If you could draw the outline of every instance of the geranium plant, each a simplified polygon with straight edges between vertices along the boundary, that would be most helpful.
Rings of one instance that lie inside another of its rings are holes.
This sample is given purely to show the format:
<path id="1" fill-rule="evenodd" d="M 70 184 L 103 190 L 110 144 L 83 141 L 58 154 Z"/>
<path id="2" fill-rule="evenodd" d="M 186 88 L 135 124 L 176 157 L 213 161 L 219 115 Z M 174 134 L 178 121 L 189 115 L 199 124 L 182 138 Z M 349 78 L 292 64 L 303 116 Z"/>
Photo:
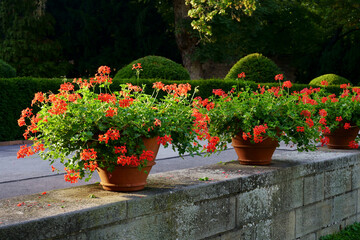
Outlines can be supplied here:
<path id="1" fill-rule="evenodd" d="M 38 152 L 43 159 L 53 162 L 59 160 L 64 164 L 67 173 L 64 177 L 66 181 L 74 182 L 88 175 L 87 181 L 97 168 L 104 168 L 111 172 L 117 165 L 132 165 L 141 168 L 145 166 L 148 161 L 154 161 L 153 152 L 145 150 L 142 138 L 157 138 L 159 143 L 167 147 L 170 142 L 181 154 L 187 152 L 194 154 L 199 153 L 200 147 L 197 143 L 196 134 L 193 128 L 193 120 L 189 92 L 191 88 L 189 84 L 176 84 L 168 85 L 158 82 L 153 85 L 154 90 L 152 95 L 145 94 L 144 87 L 135 86 L 129 83 L 121 85 L 121 91 L 112 92 L 110 88 L 112 80 L 109 76 L 111 68 L 103 66 L 98 69 L 98 73 L 95 77 L 88 80 L 82 79 L 74 79 L 73 83 L 66 82 L 60 86 L 59 93 L 36 93 L 31 105 L 37 105 L 41 108 L 35 115 L 31 108 L 24 109 L 18 122 L 20 126 L 28 125 L 23 136 L 35 142 L 32 146 L 22 146 L 18 154 L 18 159 Z M 165 95 L 160 101 L 157 97 L 160 91 L 166 91 Z"/>
<path id="2" fill-rule="evenodd" d="M 352 88 L 351 90 L 350 84 L 343 84 L 339 86 L 344 90 L 339 96 L 328 92 L 325 88 L 318 88 L 318 91 L 311 97 L 318 102 L 317 109 L 318 113 L 321 117 L 320 122 L 322 126 L 322 132 L 324 135 L 329 134 L 340 128 L 346 129 L 356 128 L 360 126 L 360 88 Z M 349 145 L 352 148 L 357 148 L 358 146 L 359 136 L 355 140 L 350 142 Z M 328 139 L 325 135 L 322 139 L 324 144 L 328 143 Z M 324 87 L 328 85 L 328 84 L 324 79 L 321 83 Z"/>
<path id="3" fill-rule="evenodd" d="M 318 130 L 320 125 L 318 119 L 320 118 L 316 111 L 316 102 L 310 97 L 307 91 L 290 93 L 290 89 L 292 85 L 290 81 L 286 81 L 282 83 L 283 77 L 280 73 L 274 79 L 279 82 L 279 86 L 268 88 L 259 85 L 256 91 L 251 90 L 249 86 L 244 89 L 239 89 L 235 86 L 230 92 L 226 93 L 220 89 L 213 90 L 214 95 L 209 99 L 204 100 L 200 98 L 195 99 L 195 105 L 199 114 L 206 120 L 206 127 L 203 128 L 203 134 L 209 141 L 209 143 L 218 147 L 208 150 L 212 151 L 224 149 L 234 136 L 240 134 L 244 140 L 251 140 L 252 143 L 259 143 L 267 138 L 271 138 L 279 141 L 283 141 L 287 144 L 296 144 L 298 151 L 316 150 L 316 140 L 320 139 Z M 244 78 L 246 73 L 241 73 L 238 78 Z"/>

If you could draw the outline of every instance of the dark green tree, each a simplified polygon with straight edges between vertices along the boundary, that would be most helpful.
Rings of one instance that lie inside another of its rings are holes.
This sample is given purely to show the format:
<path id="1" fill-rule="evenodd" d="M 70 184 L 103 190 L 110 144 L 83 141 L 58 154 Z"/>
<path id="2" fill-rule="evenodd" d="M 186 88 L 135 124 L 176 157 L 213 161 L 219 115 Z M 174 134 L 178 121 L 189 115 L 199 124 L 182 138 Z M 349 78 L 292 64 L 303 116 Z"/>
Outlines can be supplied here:
<path id="1" fill-rule="evenodd" d="M 53 77 L 66 75 L 68 64 L 62 60 L 61 53 L 61 46 L 58 41 L 54 38 L 54 18 L 45 11 L 45 5 L 46 1 L 26 0 L 2 0 L 0 3 L 0 57 L 16 68 L 18 76 L 34 76 Z"/>

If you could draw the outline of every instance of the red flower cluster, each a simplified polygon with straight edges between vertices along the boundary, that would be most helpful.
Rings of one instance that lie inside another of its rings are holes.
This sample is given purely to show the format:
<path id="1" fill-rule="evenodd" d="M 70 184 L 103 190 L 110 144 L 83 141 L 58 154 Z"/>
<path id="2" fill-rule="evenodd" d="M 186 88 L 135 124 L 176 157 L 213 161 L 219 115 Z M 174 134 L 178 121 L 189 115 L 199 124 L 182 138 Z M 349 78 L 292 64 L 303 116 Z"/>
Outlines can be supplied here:
<path id="1" fill-rule="evenodd" d="M 322 146 L 327 145 L 329 142 L 329 138 L 328 137 L 324 137 L 320 139 L 321 145 Z"/>
<path id="2" fill-rule="evenodd" d="M 330 85 L 329 84 L 326 80 L 322 80 L 321 83 L 321 85 L 326 86 Z"/>
<path id="3" fill-rule="evenodd" d="M 89 163 L 84 163 L 84 169 L 88 169 L 92 172 L 96 170 L 98 167 L 97 161 L 89 161 Z"/>
<path id="4" fill-rule="evenodd" d="M 167 92 L 169 94 L 174 96 L 175 97 L 183 96 L 187 96 L 188 91 L 192 90 L 191 89 L 191 85 L 188 83 L 184 84 L 182 84 L 176 85 L 178 84 L 165 85 L 163 90 Z"/>
<path id="5" fill-rule="evenodd" d="M 216 137 L 210 137 L 208 140 L 208 145 L 205 145 L 204 148 L 205 150 L 206 148 L 207 152 L 214 152 L 216 149 L 216 147 L 219 141 L 220 141 L 219 137 L 215 136 Z"/>
<path id="6" fill-rule="evenodd" d="M 359 144 L 354 141 L 350 141 L 349 143 L 349 147 L 352 148 L 357 149 L 359 146 Z"/>
<path id="7" fill-rule="evenodd" d="M 62 99 L 57 95 L 51 94 L 53 95 L 50 95 L 48 100 L 52 103 L 52 107 L 51 108 L 48 112 L 52 115 L 59 115 L 65 113 L 67 110 L 67 103 L 66 101 Z"/>
<path id="8" fill-rule="evenodd" d="M 134 64 L 133 63 L 132 70 L 141 69 L 142 67 L 141 68 L 141 63 L 137 63 L 137 64 L 138 65 Z"/>
<path id="9" fill-rule="evenodd" d="M 305 116 L 306 117 L 311 117 L 311 112 L 308 110 L 302 110 L 300 114 L 301 115 Z"/>
<path id="10" fill-rule="evenodd" d="M 42 102 L 46 99 L 45 98 L 42 92 L 37 92 L 39 93 L 35 93 L 34 99 L 32 101 L 31 106 L 32 106 L 37 102 Z"/>
<path id="11" fill-rule="evenodd" d="M 101 74 L 106 75 L 110 74 L 111 70 L 110 71 L 110 67 L 106 66 L 100 66 L 98 69 L 98 73 Z"/>
<path id="12" fill-rule="evenodd" d="M 127 151 L 126 146 L 122 146 L 118 147 L 116 146 L 114 147 L 115 151 L 115 154 L 123 154 L 123 156 L 126 152 L 127 154 Z"/>
<path id="13" fill-rule="evenodd" d="M 106 115 L 104 116 L 108 117 L 112 117 L 116 115 L 117 115 L 117 111 L 118 109 L 116 107 L 114 108 L 109 107 L 107 111 L 106 109 Z"/>
<path id="14" fill-rule="evenodd" d="M 351 128 L 351 127 L 350 123 L 345 123 L 344 125 L 344 129 L 346 129 L 346 130 Z"/>
<path id="15" fill-rule="evenodd" d="M 45 145 L 38 142 L 36 142 L 33 146 L 29 146 L 25 145 L 21 146 L 19 151 L 17 153 L 17 158 L 24 158 L 24 157 L 32 155 L 40 151 L 44 151 L 45 150 L 44 146 Z"/>
<path id="16" fill-rule="evenodd" d="M 326 117 L 327 115 L 327 111 L 323 109 L 320 109 L 319 111 L 319 115 L 322 117 Z"/>
<path id="17" fill-rule="evenodd" d="M 304 127 L 301 126 L 297 126 L 297 130 L 295 131 L 300 132 L 304 132 L 305 128 L 304 130 Z"/>
<path id="18" fill-rule="evenodd" d="M 214 95 L 218 96 L 222 96 L 224 98 L 228 96 L 228 94 L 227 94 L 221 89 L 213 89 L 213 91 Z"/>
<path id="19" fill-rule="evenodd" d="M 238 74 L 238 78 L 245 78 L 246 77 L 245 72 L 241 72 L 243 73 Z"/>
<path id="20" fill-rule="evenodd" d="M 92 148 L 88 149 L 83 149 L 82 153 L 80 155 L 80 159 L 85 161 L 90 160 L 95 160 L 97 157 L 97 152 Z"/>
<path id="21" fill-rule="evenodd" d="M 125 99 L 120 99 L 119 102 L 119 106 L 122 108 L 126 108 L 128 107 L 133 103 L 134 99 L 132 98 L 123 98 Z"/>
<path id="22" fill-rule="evenodd" d="M 118 140 L 120 136 L 119 130 L 111 128 L 104 134 L 103 135 L 99 135 L 98 139 L 100 142 L 104 142 L 103 141 L 107 144 L 109 140 Z"/>
<path id="23" fill-rule="evenodd" d="M 156 118 L 155 119 L 154 124 L 155 126 L 159 126 L 160 128 L 161 124 L 161 120 L 160 120 Z"/>
<path id="24" fill-rule="evenodd" d="M 85 79 L 84 80 L 81 78 L 77 78 L 79 79 L 74 78 L 73 83 L 75 83 L 79 85 L 79 87 L 83 89 L 84 88 L 88 88 L 92 87 L 95 82 L 96 81 L 89 81 Z"/>
<path id="25" fill-rule="evenodd" d="M 252 137 L 249 131 L 248 133 L 243 132 L 242 137 L 244 141 L 245 139 L 245 142 L 248 138 L 251 139 Z"/>
<path id="26" fill-rule="evenodd" d="M 110 103 L 110 102 L 114 104 L 115 104 L 116 100 L 116 96 L 114 94 L 100 93 L 98 96 L 97 100 L 101 100 L 99 101 L 104 102 Z"/>
<path id="27" fill-rule="evenodd" d="M 283 87 L 287 88 L 291 88 L 292 87 L 292 83 L 290 81 L 286 81 L 283 83 Z"/>
<path id="28" fill-rule="evenodd" d="M 341 84 L 340 87 L 342 89 L 350 88 L 350 83 L 346 84 Z"/>
<path id="29" fill-rule="evenodd" d="M 142 90 L 142 88 L 138 86 L 132 85 L 131 83 L 127 83 L 128 89 L 131 91 L 137 92 L 141 92 Z"/>
<path id="30" fill-rule="evenodd" d="M 165 85 L 161 82 L 156 82 L 154 83 L 153 84 L 153 88 L 161 90 L 165 90 Z"/>
<path id="31" fill-rule="evenodd" d="M 63 91 L 68 92 L 74 90 L 74 85 L 72 83 L 68 82 L 67 83 L 61 84 L 60 87 L 60 91 Z"/>
<path id="32" fill-rule="evenodd" d="M 194 131 L 196 132 L 197 136 L 198 139 L 201 140 L 205 138 L 205 139 L 209 139 L 210 137 L 210 135 L 208 133 L 208 124 L 210 121 L 210 119 L 208 115 L 206 114 L 202 114 L 199 110 L 194 108 L 193 111 L 192 116 L 195 117 L 194 124 Z"/>
<path id="33" fill-rule="evenodd" d="M 283 74 L 278 74 L 275 76 L 275 80 L 278 81 L 282 81 L 284 78 Z"/>
<path id="34" fill-rule="evenodd" d="M 79 178 L 80 178 L 80 174 L 79 171 L 71 170 L 67 168 L 64 168 L 66 172 L 66 174 L 64 176 L 64 180 L 71 183 L 75 183 L 78 182 Z"/>
<path id="35" fill-rule="evenodd" d="M 261 125 L 255 126 L 253 130 L 254 140 L 255 143 L 259 143 L 263 141 L 262 133 L 263 134 L 265 134 L 267 129 L 268 129 L 268 128 L 267 124 L 263 124 L 265 125 Z"/>
<path id="36" fill-rule="evenodd" d="M 127 156 L 123 155 L 118 157 L 117 162 L 117 164 L 124 166 L 126 165 L 135 166 L 139 166 L 141 162 L 145 161 L 145 160 L 149 161 L 153 161 L 154 159 L 154 153 L 151 151 L 150 150 L 146 151 L 144 150 L 142 154 L 141 154 L 139 158 L 133 155 L 131 156 Z"/>
<path id="37" fill-rule="evenodd" d="M 343 120 L 341 116 L 337 117 L 336 116 L 336 121 L 341 122 Z"/>
<path id="38" fill-rule="evenodd" d="M 312 119 L 310 118 L 306 118 L 306 123 L 308 124 L 309 128 L 312 128 L 314 125 L 314 123 Z"/>
<path id="39" fill-rule="evenodd" d="M 160 144 L 164 145 L 164 146 L 169 143 L 170 145 L 172 140 L 171 135 L 167 136 L 169 135 L 164 135 L 166 136 L 162 137 L 159 136 L 157 140 L 157 143 Z"/>

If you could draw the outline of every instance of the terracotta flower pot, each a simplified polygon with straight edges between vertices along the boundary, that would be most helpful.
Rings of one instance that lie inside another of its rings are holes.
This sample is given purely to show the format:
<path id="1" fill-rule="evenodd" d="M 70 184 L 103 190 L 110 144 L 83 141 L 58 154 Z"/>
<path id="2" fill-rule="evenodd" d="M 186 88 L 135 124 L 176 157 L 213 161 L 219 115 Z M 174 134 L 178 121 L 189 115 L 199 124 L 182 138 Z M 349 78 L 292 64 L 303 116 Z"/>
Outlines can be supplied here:
<path id="1" fill-rule="evenodd" d="M 97 171 L 99 175 L 101 180 L 100 184 L 101 184 L 104 190 L 115 191 L 122 191 L 127 192 L 143 190 L 146 184 L 146 180 L 151 169 L 155 164 L 155 159 L 159 149 L 159 144 L 157 144 L 157 137 L 154 138 L 148 139 L 144 138 L 144 143 L 146 150 L 150 150 L 154 153 L 154 157 L 152 161 L 147 161 L 147 166 L 143 167 L 141 171 L 139 171 L 138 167 L 126 165 L 124 166 L 118 165 L 110 174 L 106 169 L 98 168 Z"/>
<path id="2" fill-rule="evenodd" d="M 260 143 L 253 143 L 249 140 L 243 140 L 242 133 L 232 138 L 232 145 L 237 153 L 239 164 L 248 165 L 269 165 L 271 162 L 271 158 L 277 146 L 278 148 L 278 141 L 270 138 L 266 138 Z"/>
<path id="3" fill-rule="evenodd" d="M 352 149 L 349 145 L 350 142 L 355 140 L 359 132 L 359 127 L 355 126 L 353 126 L 348 129 L 344 129 L 344 128 L 341 124 L 341 127 L 330 133 L 326 134 L 323 135 L 327 137 L 328 137 L 329 141 L 327 145 L 328 148 L 333 149 Z"/>

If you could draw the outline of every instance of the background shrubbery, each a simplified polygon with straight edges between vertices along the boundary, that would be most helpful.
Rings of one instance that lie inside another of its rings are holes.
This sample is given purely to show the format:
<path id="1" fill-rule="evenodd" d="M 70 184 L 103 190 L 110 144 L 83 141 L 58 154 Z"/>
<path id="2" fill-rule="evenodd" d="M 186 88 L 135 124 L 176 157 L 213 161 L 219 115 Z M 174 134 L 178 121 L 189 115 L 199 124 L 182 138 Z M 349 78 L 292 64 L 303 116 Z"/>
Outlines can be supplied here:
<path id="1" fill-rule="evenodd" d="M 335 74 L 326 74 L 315 78 L 312 80 L 311 80 L 309 84 L 313 85 L 317 85 L 320 86 L 322 81 L 327 81 L 329 85 L 339 85 L 343 84 L 352 83 L 347 79 L 342 77 Z"/>
<path id="2" fill-rule="evenodd" d="M 242 58 L 231 68 L 229 72 L 224 79 L 236 79 L 240 73 L 245 72 L 246 76 L 245 80 L 250 81 L 261 83 L 266 83 L 274 81 L 274 76 L 278 74 L 282 73 L 280 69 L 273 61 L 259 53 L 253 53 Z"/>
<path id="3" fill-rule="evenodd" d="M 164 57 L 156 56 L 147 56 L 142 58 L 135 60 L 129 64 L 118 71 L 114 78 L 115 79 L 122 79 L 126 78 L 130 79 L 137 78 L 133 69 L 132 71 L 133 64 L 141 63 L 142 69 L 146 69 L 146 71 L 141 71 L 140 78 L 149 79 L 157 79 L 180 80 L 190 80 L 190 76 L 187 70 L 181 65 L 171 60 Z"/>
<path id="4" fill-rule="evenodd" d="M 11 78 L 16 77 L 16 72 L 15 68 L 14 68 L 10 65 L 4 61 L 0 59 L 0 78 Z"/>

